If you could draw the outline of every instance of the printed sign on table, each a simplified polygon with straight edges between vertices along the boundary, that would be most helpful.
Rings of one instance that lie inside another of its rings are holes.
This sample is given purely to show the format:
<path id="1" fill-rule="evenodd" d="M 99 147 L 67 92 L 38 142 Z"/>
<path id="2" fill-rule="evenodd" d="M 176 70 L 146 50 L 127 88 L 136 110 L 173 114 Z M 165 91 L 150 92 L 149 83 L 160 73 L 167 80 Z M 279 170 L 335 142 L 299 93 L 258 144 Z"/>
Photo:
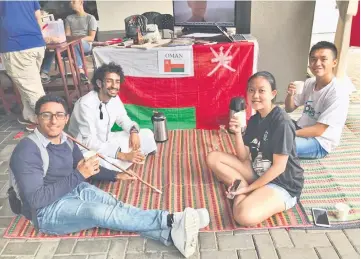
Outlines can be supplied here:
<path id="1" fill-rule="evenodd" d="M 189 50 L 176 50 L 172 51 L 168 50 L 165 51 L 161 50 L 158 51 L 158 61 L 159 73 L 162 74 L 170 74 L 177 75 L 175 74 L 189 75 L 193 74 L 193 54 L 191 49 Z"/>

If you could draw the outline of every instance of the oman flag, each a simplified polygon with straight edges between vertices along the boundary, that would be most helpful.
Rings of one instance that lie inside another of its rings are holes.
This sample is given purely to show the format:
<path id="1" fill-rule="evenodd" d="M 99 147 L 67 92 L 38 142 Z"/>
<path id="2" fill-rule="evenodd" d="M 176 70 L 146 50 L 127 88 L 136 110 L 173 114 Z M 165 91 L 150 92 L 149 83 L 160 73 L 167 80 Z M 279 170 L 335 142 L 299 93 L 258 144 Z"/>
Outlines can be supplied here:
<path id="1" fill-rule="evenodd" d="M 121 85 L 119 95 L 126 107 L 129 116 L 143 127 L 152 128 L 151 117 L 155 110 L 165 112 L 169 129 L 187 129 L 191 128 L 212 129 L 218 129 L 220 125 L 227 125 L 229 116 L 229 105 L 231 98 L 238 96 L 245 96 L 248 78 L 254 73 L 256 65 L 255 44 L 251 42 L 237 42 L 235 43 L 223 43 L 211 45 L 201 45 L 154 48 L 144 50 L 129 48 L 122 48 L 104 47 L 94 48 L 93 53 L 97 66 L 112 61 L 122 66 L 125 76 L 125 82 Z"/>
<path id="2" fill-rule="evenodd" d="M 164 61 L 164 71 L 167 72 L 184 72 L 185 70 L 185 64 L 183 63 L 172 63 L 172 60 L 168 59 L 167 59 L 165 60 Z"/>

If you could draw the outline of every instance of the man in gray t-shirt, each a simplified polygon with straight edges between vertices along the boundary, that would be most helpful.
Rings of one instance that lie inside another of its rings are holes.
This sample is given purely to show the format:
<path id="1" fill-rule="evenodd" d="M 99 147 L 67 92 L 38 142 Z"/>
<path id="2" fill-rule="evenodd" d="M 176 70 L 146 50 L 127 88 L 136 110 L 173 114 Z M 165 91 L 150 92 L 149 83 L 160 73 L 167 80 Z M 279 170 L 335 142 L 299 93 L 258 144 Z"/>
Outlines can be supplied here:
<path id="1" fill-rule="evenodd" d="M 82 40 L 82 44 L 84 53 L 90 52 L 92 47 L 91 43 L 94 41 L 97 29 L 97 22 L 94 16 L 85 12 L 84 9 L 82 0 L 72 0 L 70 5 L 75 12 L 75 14 L 69 15 L 65 20 L 65 30 L 66 36 L 85 36 Z M 41 75 L 43 84 L 50 82 L 49 72 L 50 68 L 55 56 L 53 52 L 46 52 L 43 62 L 41 70 Z M 76 61 L 79 68 L 80 73 L 80 77 L 83 82 L 88 82 L 88 79 L 85 74 L 83 68 L 83 63 L 81 57 L 80 47 L 77 45 L 75 49 L 76 55 Z"/>

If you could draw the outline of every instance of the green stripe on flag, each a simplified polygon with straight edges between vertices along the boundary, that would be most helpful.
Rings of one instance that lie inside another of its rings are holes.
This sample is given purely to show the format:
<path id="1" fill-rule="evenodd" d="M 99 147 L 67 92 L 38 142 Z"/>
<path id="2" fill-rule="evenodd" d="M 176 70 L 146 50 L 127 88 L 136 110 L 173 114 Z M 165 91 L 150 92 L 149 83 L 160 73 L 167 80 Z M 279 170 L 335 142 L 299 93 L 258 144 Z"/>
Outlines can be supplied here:
<path id="1" fill-rule="evenodd" d="M 184 68 L 171 68 L 171 72 L 184 72 Z"/>
<path id="2" fill-rule="evenodd" d="M 167 125 L 168 129 L 192 129 L 196 128 L 196 115 L 194 107 L 182 108 L 152 108 L 136 105 L 129 104 L 125 104 L 125 108 L 127 112 L 129 117 L 134 121 L 138 123 L 141 128 L 146 128 L 153 129 L 153 124 L 152 126 L 151 118 L 153 114 L 153 111 L 163 112 L 167 119 Z M 111 130 L 112 131 L 121 131 L 122 129 L 117 125 L 115 123 Z"/>

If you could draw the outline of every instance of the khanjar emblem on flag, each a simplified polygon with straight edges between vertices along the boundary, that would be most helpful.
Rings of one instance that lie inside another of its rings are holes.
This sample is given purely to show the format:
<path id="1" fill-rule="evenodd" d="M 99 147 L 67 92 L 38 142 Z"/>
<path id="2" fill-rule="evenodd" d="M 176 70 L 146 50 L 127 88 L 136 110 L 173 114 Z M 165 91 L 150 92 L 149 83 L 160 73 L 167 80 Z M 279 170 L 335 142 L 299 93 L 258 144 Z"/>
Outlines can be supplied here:
<path id="1" fill-rule="evenodd" d="M 186 50 L 162 51 L 158 51 L 158 60 L 159 72 L 160 74 L 187 75 L 192 75 L 193 64 L 193 58 L 192 51 L 193 50 L 190 49 Z"/>

